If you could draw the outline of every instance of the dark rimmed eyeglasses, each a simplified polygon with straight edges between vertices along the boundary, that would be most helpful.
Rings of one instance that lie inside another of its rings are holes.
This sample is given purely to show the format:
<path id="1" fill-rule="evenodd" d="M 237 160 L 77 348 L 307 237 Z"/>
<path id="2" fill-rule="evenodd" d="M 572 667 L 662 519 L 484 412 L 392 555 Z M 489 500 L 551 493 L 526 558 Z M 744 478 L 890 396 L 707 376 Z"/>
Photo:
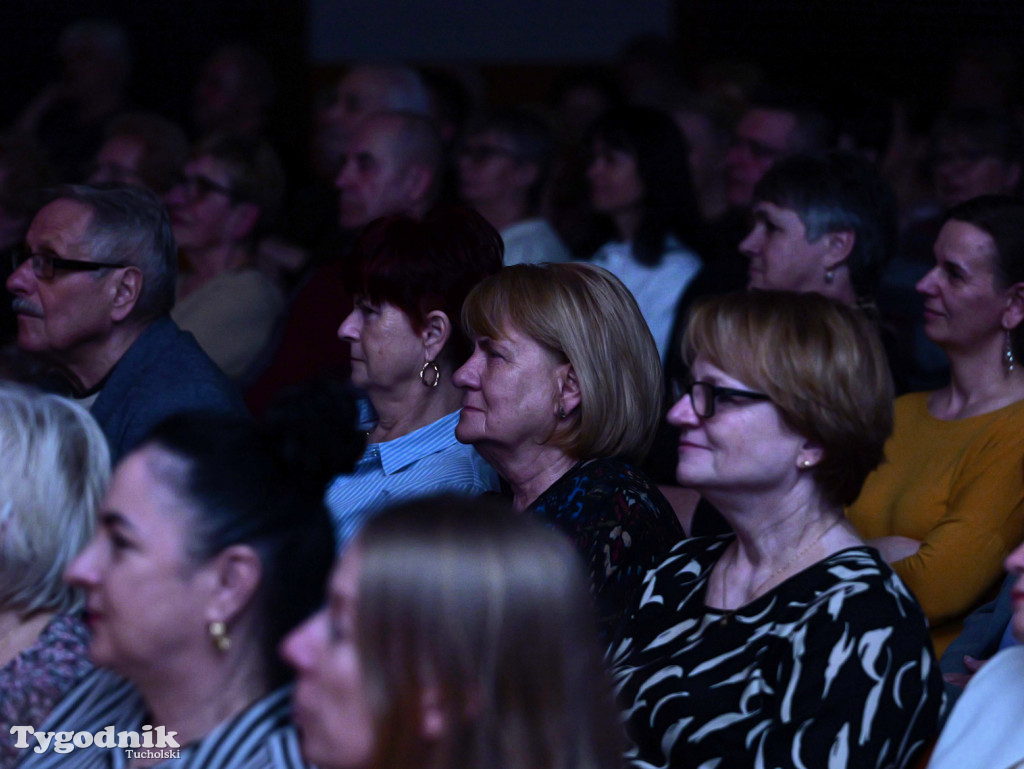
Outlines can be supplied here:
<path id="1" fill-rule="evenodd" d="M 714 416 L 717 402 L 723 398 L 740 398 L 759 401 L 771 400 L 769 395 L 759 392 L 718 386 L 708 382 L 696 381 L 686 385 L 680 382 L 672 381 L 672 396 L 675 403 L 685 395 L 689 395 L 695 415 L 703 419 L 708 419 Z"/>
<path id="2" fill-rule="evenodd" d="M 189 200 L 197 201 L 205 199 L 209 194 L 218 193 L 227 196 L 232 202 L 236 202 L 238 195 L 237 191 L 227 185 L 223 185 L 205 176 L 197 175 L 183 174 L 176 180 L 176 186 L 182 186 Z"/>
<path id="3" fill-rule="evenodd" d="M 106 269 L 124 268 L 130 266 L 123 263 L 106 263 L 62 258 L 48 252 L 34 253 L 23 251 L 15 251 L 12 255 L 12 267 L 16 270 L 27 261 L 31 261 L 32 271 L 37 278 L 50 279 L 54 277 L 56 270 L 75 271 L 96 271 Z"/>

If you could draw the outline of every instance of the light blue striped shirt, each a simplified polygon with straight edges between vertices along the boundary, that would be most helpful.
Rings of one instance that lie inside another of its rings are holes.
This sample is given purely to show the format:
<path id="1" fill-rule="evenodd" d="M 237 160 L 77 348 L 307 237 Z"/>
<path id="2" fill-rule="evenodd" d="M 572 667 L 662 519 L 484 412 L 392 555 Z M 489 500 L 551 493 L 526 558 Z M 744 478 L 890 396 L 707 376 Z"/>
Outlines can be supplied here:
<path id="1" fill-rule="evenodd" d="M 454 436 L 460 413 L 456 411 L 426 426 L 393 440 L 369 445 L 352 474 L 335 477 L 327 489 L 325 501 L 333 519 L 339 550 L 343 548 L 370 517 L 396 502 L 444 492 L 475 495 L 499 489 L 498 475 L 471 446 L 459 443 Z"/>

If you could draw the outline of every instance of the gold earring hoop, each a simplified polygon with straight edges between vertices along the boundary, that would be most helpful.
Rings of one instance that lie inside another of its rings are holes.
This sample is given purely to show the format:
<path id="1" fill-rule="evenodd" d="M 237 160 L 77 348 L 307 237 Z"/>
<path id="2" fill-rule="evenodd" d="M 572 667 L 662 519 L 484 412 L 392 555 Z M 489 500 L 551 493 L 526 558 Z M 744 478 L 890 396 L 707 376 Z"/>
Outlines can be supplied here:
<path id="1" fill-rule="evenodd" d="M 215 648 L 220 652 L 227 652 L 231 647 L 232 641 L 227 632 L 227 628 L 225 623 L 221 621 L 211 621 L 208 626 L 208 631 Z"/>
<path id="2" fill-rule="evenodd" d="M 439 369 L 435 361 L 426 361 L 418 374 L 424 386 L 431 388 L 436 388 L 440 382 L 441 376 Z M 428 368 L 432 368 L 433 374 L 429 381 L 427 375 Z"/>

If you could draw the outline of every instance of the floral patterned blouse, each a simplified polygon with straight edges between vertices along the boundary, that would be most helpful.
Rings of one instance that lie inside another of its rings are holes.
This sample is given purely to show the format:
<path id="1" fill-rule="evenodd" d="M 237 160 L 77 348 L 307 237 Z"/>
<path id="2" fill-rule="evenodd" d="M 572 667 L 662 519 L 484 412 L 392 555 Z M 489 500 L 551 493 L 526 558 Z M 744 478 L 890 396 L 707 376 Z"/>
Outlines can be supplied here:
<path id="1" fill-rule="evenodd" d="M 0 765 L 0 769 L 12 768 L 23 756 L 25 752 L 13 747 L 15 736 L 10 733 L 13 725 L 41 726 L 47 715 L 81 677 L 94 667 L 88 657 L 89 635 L 86 626 L 78 616 L 58 614 L 44 628 L 35 644 L 25 650 L 0 669 Z"/>
<path id="2" fill-rule="evenodd" d="M 648 571 L 658 565 L 684 535 L 680 524 L 667 500 L 645 474 L 618 458 L 601 458 L 578 463 L 544 492 L 529 508 L 545 522 L 563 531 L 570 537 L 589 568 L 592 592 L 597 602 L 601 635 L 606 642 L 613 638 L 622 618 L 630 607 Z"/>

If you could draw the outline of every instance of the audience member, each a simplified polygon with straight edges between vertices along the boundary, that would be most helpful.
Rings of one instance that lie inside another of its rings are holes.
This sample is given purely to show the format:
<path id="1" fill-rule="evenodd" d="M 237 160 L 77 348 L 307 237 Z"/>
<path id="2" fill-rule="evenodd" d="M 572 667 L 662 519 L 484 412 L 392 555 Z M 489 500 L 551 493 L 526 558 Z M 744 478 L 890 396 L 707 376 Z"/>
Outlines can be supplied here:
<path id="1" fill-rule="evenodd" d="M 1020 767 L 1024 762 L 1024 740 L 1019 725 L 1019 717 L 1024 704 L 1024 632 L 1024 546 L 1020 546 L 1009 555 L 1005 565 L 1014 584 L 1012 591 L 1012 614 L 1006 631 L 1010 638 L 1001 651 L 973 677 L 949 717 L 935 747 L 928 769 L 993 769 L 997 767 Z"/>
<path id="2" fill-rule="evenodd" d="M 594 632 L 594 614 L 584 575 L 570 546 L 563 538 L 491 501 L 443 497 L 409 503 L 371 520 L 343 556 L 331 579 L 327 607 L 290 635 L 283 645 L 284 656 L 298 671 L 294 700 L 304 758 L 325 769 L 371 766 L 381 769 L 610 769 L 621 766 L 622 730 Z"/>
<path id="3" fill-rule="evenodd" d="M 804 292 L 813 291 L 868 310 L 877 322 L 877 313 L 873 305 L 881 274 L 894 249 L 897 237 L 896 204 L 894 195 L 868 160 L 843 151 L 817 155 L 792 155 L 776 163 L 757 184 L 754 195 L 753 225 L 739 247 L 748 261 L 748 288 L 757 290 L 772 289 Z M 681 345 L 687 313 L 696 297 L 727 292 L 731 286 L 722 278 L 716 286 L 704 273 L 680 301 L 673 338 L 679 341 L 670 348 L 666 369 L 671 384 L 690 380 Z M 659 428 L 658 444 L 661 456 L 652 456 L 647 463 L 662 484 L 675 474 L 671 448 L 677 445 L 679 432 L 667 424 Z M 727 531 L 720 516 L 712 515 L 705 502 L 697 508 L 689 533 L 717 533 Z M 905 361 L 887 333 L 883 338 L 897 389 L 902 393 L 906 388 Z M 677 511 L 687 515 L 687 504 L 677 500 Z"/>
<path id="4" fill-rule="evenodd" d="M 653 339 L 634 298 L 620 281 L 604 269 L 582 264 L 514 265 L 481 282 L 466 298 L 462 322 L 475 343 L 472 356 L 454 375 L 454 383 L 464 391 L 456 438 L 472 445 L 491 463 L 510 487 L 515 509 L 532 513 L 570 537 L 588 565 L 604 640 L 611 640 L 646 571 L 656 565 L 683 534 L 666 499 L 637 467 L 650 445 L 660 413 L 661 371 Z"/>
<path id="5" fill-rule="evenodd" d="M 315 144 L 316 163 L 323 174 L 340 172 L 345 153 L 350 153 L 349 143 L 357 133 L 364 118 L 377 112 L 402 112 L 429 118 L 432 114 L 430 93 L 419 74 L 411 68 L 400 65 L 377 65 L 366 64 L 354 66 L 338 83 L 335 97 L 327 108 L 320 113 Z"/>
<path id="6" fill-rule="evenodd" d="M 1017 576 L 1011 573 L 1004 581 L 995 599 L 975 610 L 965 618 L 961 632 L 946 648 L 939 661 L 946 685 L 947 701 L 947 713 L 973 675 L 996 653 L 1002 649 L 1020 643 L 1012 634 L 1011 620 L 1013 613 L 1013 591 L 1017 582 Z"/>
<path id="7" fill-rule="evenodd" d="M 539 215 L 554 156 L 555 147 L 551 130 L 542 118 L 524 109 L 507 109 L 489 114 L 470 127 L 466 139 L 459 150 L 460 197 L 483 215 L 501 234 L 504 244 L 504 264 L 570 261 L 570 254 L 549 223 Z"/>
<path id="8" fill-rule="evenodd" d="M 420 219 L 436 202 L 443 159 L 441 140 L 429 120 L 417 115 L 405 113 L 381 113 L 368 116 L 351 142 L 337 181 L 341 191 L 340 222 L 345 229 L 358 231 L 377 218 L 397 213 Z M 358 280 L 359 265 L 347 254 L 338 254 L 315 269 L 305 284 L 294 296 L 275 356 L 266 371 L 247 393 L 247 401 L 258 414 L 275 394 L 291 384 L 319 377 L 347 380 L 350 371 L 347 346 L 339 341 L 336 329 L 353 308 L 351 297 Z"/>
<path id="9" fill-rule="evenodd" d="M 84 186 L 61 187 L 32 220 L 26 239 L 26 251 L 16 259 L 17 267 L 7 282 L 18 318 L 18 348 L 44 357 L 67 383 L 71 392 L 87 406 L 107 437 L 115 460 L 132 448 L 157 423 L 170 414 L 202 408 L 243 415 L 246 408 L 231 384 L 200 349 L 191 335 L 182 332 L 167 315 L 173 305 L 177 257 L 169 217 L 159 200 L 151 192 L 128 186 L 100 190 Z"/>
<path id="10" fill-rule="evenodd" d="M 876 296 L 881 275 L 895 248 L 897 235 L 896 201 L 894 195 L 869 161 L 849 153 L 837 152 L 821 155 L 794 155 L 780 161 L 769 170 L 754 189 L 753 227 L 739 247 L 749 261 L 749 288 L 815 292 L 851 305 L 871 302 Z"/>
<path id="11" fill-rule="evenodd" d="M 929 269 L 934 260 L 933 246 L 949 209 L 962 202 L 986 194 L 1016 194 L 1019 187 L 1024 151 L 1024 138 L 1014 116 L 1007 111 L 979 108 L 962 108 L 942 114 L 931 131 L 931 153 L 932 179 L 940 208 L 931 215 L 917 220 L 902 235 L 897 258 L 885 275 L 881 300 L 883 312 L 900 333 L 911 365 L 911 380 L 918 389 L 933 389 L 946 384 L 949 376 L 949 363 L 941 349 L 928 339 L 923 327 L 924 301 L 913 288 Z"/>
<path id="12" fill-rule="evenodd" d="M 716 219 L 725 213 L 728 207 L 724 170 L 725 156 L 729 148 L 734 127 L 734 120 L 723 104 L 710 98 L 685 95 L 672 99 L 671 114 L 687 140 L 689 148 L 689 164 L 695 192 L 702 216 L 707 222 Z"/>
<path id="13" fill-rule="evenodd" d="M 276 284 L 253 266 L 256 242 L 279 211 L 284 189 L 284 175 L 276 154 L 265 141 L 221 134 L 199 143 L 184 169 L 183 177 L 166 196 L 173 231 L 184 265 L 177 284 L 176 303 L 170 315 L 182 330 L 191 332 L 205 352 L 234 382 L 252 381 L 255 366 L 260 364 L 285 308 L 285 298 Z"/>
<path id="14" fill-rule="evenodd" d="M 353 475 L 341 475 L 331 483 L 325 496 L 334 520 L 338 544 L 343 548 L 368 518 L 399 499 L 450 491 L 473 495 L 498 489 L 496 474 L 472 448 L 455 440 L 461 397 L 451 375 L 469 356 L 470 345 L 458 321 L 465 296 L 479 281 L 501 269 L 501 242 L 499 234 L 478 214 L 466 208 L 438 209 L 422 221 L 398 214 L 371 222 L 357 243 L 354 254 L 361 267 L 361 280 L 356 292 L 355 308 L 336 330 L 340 338 L 351 347 L 352 383 L 366 391 L 374 413 L 367 425 L 369 444 Z"/>
<path id="15" fill-rule="evenodd" d="M 25 235 L 31 221 L 45 198 L 43 192 L 55 182 L 53 171 L 39 147 L 31 139 L 14 134 L 0 135 L 0 277 L 5 283 L 13 270 L 12 256 L 23 249 Z M 5 347 L 13 343 L 17 333 L 17 318 L 9 303 L 4 303 L 0 309 L 0 347 Z"/>
<path id="16" fill-rule="evenodd" d="M 686 333 L 687 356 L 695 379 L 668 417 L 683 429 L 678 450 L 677 480 L 705 495 L 729 521 L 734 534 L 684 539 L 646 580 L 612 654 L 620 702 L 634 746 L 627 754 L 631 766 L 707 767 L 903 766 L 933 734 L 942 701 L 942 687 L 919 606 L 875 550 L 864 545 L 843 515 L 867 475 L 883 458 L 883 444 L 892 426 L 892 385 L 881 346 L 869 321 L 856 310 L 815 293 L 757 292 L 714 297 L 694 310 Z"/>
<path id="17" fill-rule="evenodd" d="M 147 188 L 162 197 L 178 179 L 188 156 L 188 142 L 181 128 L 156 113 L 128 113 L 114 120 L 107 128 L 104 142 L 97 154 L 92 172 L 88 180 L 90 184 L 113 183 L 126 183 Z"/>
<path id="18" fill-rule="evenodd" d="M 38 730 L 99 733 L 102 729 L 142 732 L 145 725 L 158 725 L 175 739 L 181 753 L 169 764 L 184 767 L 302 766 L 290 717 L 288 685 L 293 673 L 278 657 L 277 648 L 282 638 L 320 605 L 334 553 L 331 525 L 321 499 L 327 478 L 350 467 L 359 449 L 352 402 L 340 402 L 327 414 L 324 408 L 285 411 L 264 425 L 223 416 L 179 415 L 164 422 L 118 465 L 101 510 L 98 533 L 66 570 L 69 583 L 84 590 L 92 637 L 88 652 L 99 668 L 85 677 L 42 723 L 31 724 Z M 63 755 L 51 748 L 43 753 L 26 750 L 21 767 L 99 767 L 124 754 L 94 745 Z"/>
<path id="19" fill-rule="evenodd" d="M 1007 197 L 983 196 L 953 208 L 935 243 L 936 265 L 916 287 L 925 297 L 925 333 L 945 350 L 951 364 L 952 380 L 940 390 L 905 395 L 896 402 L 895 432 L 886 446 L 887 461 L 867 479 L 862 493 L 849 510 L 850 520 L 880 551 L 919 600 L 929 620 L 936 651 L 939 655 L 960 631 L 962 619 L 995 593 L 1005 555 L 1021 541 L 1024 518 L 1024 446 L 1019 438 L 1024 430 L 1024 343 L 1024 204 Z"/>
<path id="20" fill-rule="evenodd" d="M 103 433 L 84 409 L 64 399 L 5 384 L 0 386 L 0 496 L 4 501 L 0 517 L 0 689 L 0 767 L 12 767 L 24 754 L 14 746 L 13 726 L 40 723 L 74 684 L 93 667 L 87 655 L 88 631 L 80 616 L 81 595 L 62 581 L 63 571 L 93 534 L 97 509 L 110 473 L 109 452 Z"/>
<path id="21" fill-rule="evenodd" d="M 193 122 L 200 136 L 217 134 L 252 139 L 260 138 L 265 132 L 269 113 L 277 96 L 277 85 L 274 73 L 265 57 L 251 46 L 235 43 L 221 46 L 206 62 L 193 95 Z"/>
<path id="22" fill-rule="evenodd" d="M 33 137 L 44 150 L 61 182 L 82 182 L 88 174 L 88 168 L 102 142 L 105 125 L 124 108 L 128 81 L 131 69 L 131 57 L 126 32 L 121 26 L 112 22 L 83 20 L 74 23 L 62 31 L 58 46 L 62 67 L 61 81 L 42 90 L 25 109 L 16 122 L 17 129 Z"/>
<path id="23" fill-rule="evenodd" d="M 615 274 L 633 294 L 654 337 L 660 358 L 665 359 L 672 329 L 675 308 L 680 296 L 702 267 L 701 258 L 692 250 L 701 244 L 701 219 L 690 177 L 687 141 L 668 114 L 655 109 L 635 107 L 610 111 L 592 127 L 590 145 L 594 155 L 588 170 L 593 207 L 611 219 L 618 239 L 600 249 L 591 261 Z"/>
<path id="24" fill-rule="evenodd" d="M 804 97 L 780 91 L 760 90 L 753 94 L 750 104 L 736 125 L 734 141 L 725 158 L 728 203 L 739 208 L 749 207 L 753 199 L 755 186 L 776 161 L 791 154 L 820 152 L 832 148 L 833 143 L 832 128 L 825 116 Z"/>

